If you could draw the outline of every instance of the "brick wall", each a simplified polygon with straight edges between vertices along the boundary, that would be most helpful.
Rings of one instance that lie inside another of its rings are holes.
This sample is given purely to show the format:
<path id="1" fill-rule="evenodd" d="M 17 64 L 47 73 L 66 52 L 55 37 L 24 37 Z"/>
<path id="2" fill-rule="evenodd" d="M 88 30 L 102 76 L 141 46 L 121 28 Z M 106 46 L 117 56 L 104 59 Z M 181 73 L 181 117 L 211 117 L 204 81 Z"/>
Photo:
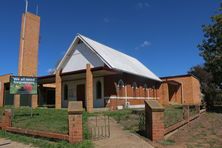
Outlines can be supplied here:
<path id="1" fill-rule="evenodd" d="M 192 80 L 193 92 L 193 103 L 196 104 L 200 104 L 201 102 L 201 93 L 199 80 L 193 77 L 192 76 Z"/>
<path id="2" fill-rule="evenodd" d="M 4 103 L 4 97 L 5 83 L 9 83 L 10 81 L 10 74 L 8 74 L 0 76 L 0 107 L 2 107 Z"/>
<path id="3" fill-rule="evenodd" d="M 23 76 L 37 76 L 38 58 L 39 37 L 40 27 L 40 17 L 28 12 L 24 14 L 23 13 L 22 20 L 21 30 L 20 43 L 19 62 L 18 69 L 18 75 Z M 24 21 L 25 19 L 25 23 L 24 25 Z M 26 16 L 26 20 L 25 18 Z M 24 35 L 23 33 L 24 31 Z"/>
<path id="4" fill-rule="evenodd" d="M 158 88 L 160 87 L 160 83 L 156 81 L 145 78 L 144 78 L 137 76 L 124 73 L 121 74 L 112 75 L 106 76 L 104 78 L 104 96 L 109 100 L 106 100 L 106 106 L 111 108 L 112 109 L 116 108 L 116 106 L 123 105 L 125 105 L 126 99 L 125 100 L 126 97 L 131 98 L 126 101 L 130 103 L 130 105 L 137 105 L 144 104 L 145 97 L 159 98 Z M 119 80 L 122 80 L 124 83 L 125 87 L 120 87 L 118 90 L 116 87 L 118 84 Z M 124 99 L 122 98 L 115 99 L 115 98 L 110 99 L 110 97 L 114 97 L 112 96 L 124 97 Z M 134 81 L 135 82 L 137 86 L 135 89 L 133 86 Z M 146 84 L 147 85 L 147 89 L 144 89 L 144 85 Z"/>
<path id="5" fill-rule="evenodd" d="M 116 85 L 118 85 L 118 81 L 121 79 L 124 83 L 127 88 L 127 90 L 123 89 L 121 89 L 120 96 L 126 96 L 126 92 L 127 92 L 127 96 L 129 96 L 131 97 L 135 95 L 138 97 L 145 97 L 144 84 L 146 84 L 149 91 L 149 95 L 152 97 L 158 96 L 157 95 L 157 90 L 154 90 L 159 88 L 160 84 L 159 82 L 145 78 L 128 74 L 123 73 L 123 74 L 112 75 L 106 76 L 104 78 L 104 96 L 113 96 L 117 95 L 116 89 Z M 135 81 L 137 85 L 137 88 L 135 89 L 132 88 L 132 86 Z M 155 87 L 153 91 L 153 86 Z M 148 91 L 147 94 L 148 96 Z"/>
<path id="6" fill-rule="evenodd" d="M 181 83 L 181 89 L 180 87 L 178 91 L 177 90 L 177 94 L 178 98 L 174 101 L 180 104 L 182 99 L 182 101 L 183 104 L 196 104 L 200 103 L 200 93 L 201 95 L 200 88 L 200 84 L 198 80 L 194 77 L 189 75 L 185 76 L 177 77 L 172 77 L 161 79 L 164 81 L 169 81 L 173 80 L 177 82 Z M 181 99 L 179 98 L 180 95 L 183 98 Z M 163 86 L 161 87 L 166 87 L 164 86 Z M 166 95 L 165 97 L 167 97 Z"/>

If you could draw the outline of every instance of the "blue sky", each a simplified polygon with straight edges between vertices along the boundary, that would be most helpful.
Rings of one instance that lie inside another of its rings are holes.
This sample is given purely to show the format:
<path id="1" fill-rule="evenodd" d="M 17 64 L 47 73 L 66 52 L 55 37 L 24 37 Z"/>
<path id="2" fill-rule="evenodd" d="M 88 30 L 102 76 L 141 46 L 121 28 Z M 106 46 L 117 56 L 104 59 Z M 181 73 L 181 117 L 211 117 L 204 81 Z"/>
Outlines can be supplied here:
<path id="1" fill-rule="evenodd" d="M 77 33 L 82 34 L 132 56 L 138 59 L 156 74 L 159 76 L 166 76 L 171 75 L 184 74 L 194 65 L 203 63 L 202 59 L 199 55 L 199 51 L 197 46 L 203 38 L 201 25 L 210 23 L 210 17 L 216 13 L 221 0 L 46 0 L 29 0 L 29 11 L 34 13 L 37 3 L 39 8 L 39 14 L 41 18 L 41 37 L 39 51 L 39 64 L 38 75 L 47 75 L 49 69 L 54 67 L 57 61 L 62 57 Z M 24 0 L 1 0 L 0 3 L 0 68 L 0 75 L 7 73 L 17 74 L 20 29 L 21 27 L 21 17 L 25 8 L 25 4 Z"/>

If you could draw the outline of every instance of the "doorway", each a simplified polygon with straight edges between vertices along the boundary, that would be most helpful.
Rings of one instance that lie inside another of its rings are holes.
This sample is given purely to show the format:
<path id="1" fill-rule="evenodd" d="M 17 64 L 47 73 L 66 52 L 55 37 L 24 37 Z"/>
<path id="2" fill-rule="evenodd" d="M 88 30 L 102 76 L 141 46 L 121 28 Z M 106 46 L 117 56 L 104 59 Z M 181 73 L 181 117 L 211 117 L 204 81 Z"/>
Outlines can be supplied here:
<path id="1" fill-rule="evenodd" d="M 79 86 L 78 84 L 76 88 L 77 96 L 76 94 L 77 98 L 77 101 L 82 101 L 83 105 L 83 109 L 84 108 L 86 107 L 85 94 L 85 84 L 79 84 Z"/>

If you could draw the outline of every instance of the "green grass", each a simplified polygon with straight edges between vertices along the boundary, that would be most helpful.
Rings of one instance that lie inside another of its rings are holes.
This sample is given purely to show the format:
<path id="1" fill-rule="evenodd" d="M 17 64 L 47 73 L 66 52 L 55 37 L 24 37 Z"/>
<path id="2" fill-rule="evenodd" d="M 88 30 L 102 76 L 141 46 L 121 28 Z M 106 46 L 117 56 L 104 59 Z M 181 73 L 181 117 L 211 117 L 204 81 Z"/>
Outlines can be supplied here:
<path id="1" fill-rule="evenodd" d="M 168 140 L 163 140 L 159 142 L 160 144 L 165 145 L 171 145 L 175 144 L 175 141 L 174 140 L 166 139 Z"/>
<path id="2" fill-rule="evenodd" d="M 94 116 L 99 114 L 106 115 L 107 115 L 113 118 L 119 123 L 122 125 L 125 130 L 128 130 L 133 132 L 137 132 L 146 127 L 141 127 L 144 126 L 144 120 L 145 119 L 141 118 L 144 114 L 144 110 L 126 109 L 122 109 L 124 110 L 111 111 L 113 112 L 108 111 L 96 113 L 92 113 L 88 115 L 90 116 Z M 183 120 L 183 107 L 180 105 L 173 105 L 166 107 L 164 113 L 164 123 L 165 127 L 168 127 L 178 122 Z M 143 115 L 141 114 L 142 112 L 143 114 Z"/>
<path id="3" fill-rule="evenodd" d="M 12 108 L 13 112 L 13 120 L 12 118 L 13 127 L 17 127 L 25 129 L 29 129 L 36 130 L 54 132 L 58 133 L 67 134 L 68 132 L 68 116 L 67 109 L 62 109 L 58 110 L 54 109 L 49 109 L 41 108 L 33 109 L 33 115 L 31 118 L 30 113 L 30 108 L 28 107 L 23 107 L 16 109 L 10 106 L 4 107 L 6 108 Z M 49 139 L 45 139 L 35 138 L 17 134 L 14 134 L 6 132 L 0 131 L 0 137 L 3 137 L 9 139 L 27 144 L 31 143 L 32 145 L 40 147 L 50 147 L 54 148 L 65 147 L 93 147 L 93 143 L 89 140 L 89 132 L 87 126 L 87 121 L 88 115 L 85 111 L 83 114 L 83 129 L 84 139 L 85 139 L 82 143 L 73 145 L 65 141 L 52 141 Z M 0 108 L 0 113 L 2 113 L 4 109 L 5 108 Z"/>
<path id="4" fill-rule="evenodd" d="M 118 121 L 123 120 L 129 117 L 130 113 L 131 115 L 133 110 L 131 109 L 122 109 L 124 110 L 109 111 L 100 112 L 90 113 L 89 116 L 101 115 L 105 115 L 109 116 L 113 118 L 118 122 Z"/>
<path id="5" fill-rule="evenodd" d="M 12 123 L 14 127 L 18 127 L 26 129 L 30 129 L 37 130 L 55 132 L 60 133 L 64 133 L 64 134 L 68 133 L 68 115 L 67 110 L 46 109 L 33 109 L 33 115 L 31 118 L 30 113 L 30 108 L 21 108 L 19 109 L 14 109 L 14 116 L 12 122 Z"/>
<path id="6" fill-rule="evenodd" d="M 23 143 L 29 145 L 30 143 L 33 147 L 34 146 L 42 148 L 74 148 L 92 148 L 94 147 L 91 141 L 89 140 L 85 140 L 81 143 L 75 144 L 71 144 L 65 141 L 51 141 L 47 139 L 35 138 L 22 135 L 15 134 L 2 131 L 0 131 L 0 137 L 4 138 Z"/>

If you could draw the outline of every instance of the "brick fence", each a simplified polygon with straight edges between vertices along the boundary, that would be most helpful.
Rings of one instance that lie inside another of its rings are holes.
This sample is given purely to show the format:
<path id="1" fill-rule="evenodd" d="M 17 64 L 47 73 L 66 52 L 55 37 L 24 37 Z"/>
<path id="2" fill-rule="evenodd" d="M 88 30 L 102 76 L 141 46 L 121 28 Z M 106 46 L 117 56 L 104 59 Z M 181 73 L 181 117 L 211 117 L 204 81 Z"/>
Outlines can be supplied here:
<path id="1" fill-rule="evenodd" d="M 69 141 L 69 143 L 77 143 L 83 141 L 83 131 L 82 112 L 83 114 L 82 102 L 80 101 L 71 101 L 69 102 L 68 113 L 68 121 L 69 133 L 67 134 L 63 134 L 51 132 L 34 130 L 18 128 L 16 127 L 12 127 L 12 110 L 10 109 L 5 109 L 3 115 L 2 119 L 0 123 L 0 128 L 5 131 L 14 133 L 19 134 L 32 136 L 37 137 L 42 137 L 46 138 L 64 140 Z"/>
<path id="2" fill-rule="evenodd" d="M 198 105 L 195 106 L 196 114 L 192 116 L 190 116 L 190 105 L 184 105 L 183 108 L 183 120 L 173 125 L 166 128 L 164 126 L 164 108 L 158 101 L 154 100 L 146 100 L 145 103 L 145 131 L 148 138 L 153 141 L 156 141 L 164 139 L 164 135 L 165 135 L 187 124 L 191 121 L 197 118 L 203 113 L 207 110 L 204 110 L 206 109 L 200 110 L 200 106 Z"/>

